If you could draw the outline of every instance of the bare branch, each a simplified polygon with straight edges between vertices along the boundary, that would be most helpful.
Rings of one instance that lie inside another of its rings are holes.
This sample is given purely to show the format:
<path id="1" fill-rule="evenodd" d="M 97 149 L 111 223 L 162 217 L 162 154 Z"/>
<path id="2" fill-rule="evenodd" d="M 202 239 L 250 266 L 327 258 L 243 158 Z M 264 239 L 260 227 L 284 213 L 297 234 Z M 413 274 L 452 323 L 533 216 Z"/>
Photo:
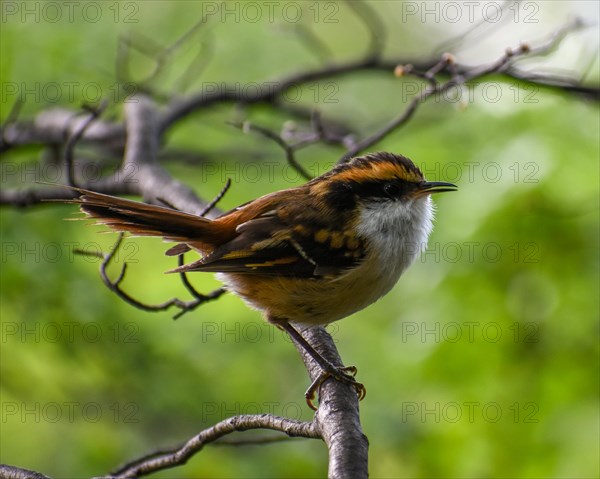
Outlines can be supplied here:
<path id="1" fill-rule="evenodd" d="M 302 72 L 271 82 L 265 82 L 256 93 L 238 93 L 235 88 L 224 87 L 218 91 L 204 92 L 172 100 L 166 110 L 158 115 L 158 127 L 160 135 L 190 113 L 217 104 L 232 102 L 241 102 L 245 104 L 268 103 L 280 110 L 300 114 L 305 118 L 309 116 L 297 107 L 293 108 L 281 100 L 282 93 L 292 86 L 304 85 L 312 82 L 363 71 L 379 71 L 388 74 L 399 64 L 412 64 L 415 70 L 425 72 L 438 63 L 438 59 L 415 62 L 407 59 L 384 60 L 379 58 L 368 58 L 335 65 L 328 65 L 312 71 Z M 3 150 L 16 146 L 35 143 L 48 145 L 61 143 L 72 134 L 73 128 L 77 126 L 73 118 L 75 113 L 64 110 L 50 110 L 40 114 L 34 123 L 8 123 L 2 126 Z M 577 94 L 581 94 L 596 101 L 600 100 L 600 87 L 581 85 L 580 81 L 564 79 L 547 78 L 517 69 L 510 63 L 501 68 L 497 67 L 487 71 L 508 78 L 547 88 Z M 125 131 L 122 124 L 97 121 L 81 137 L 82 142 L 93 142 L 100 148 L 109 148 L 114 151 L 124 148 Z M 14 202 L 19 205 L 29 205 L 36 201 L 38 195 L 34 193 L 3 192 L 4 203 Z M 130 185 L 117 185 L 111 180 L 107 180 L 109 184 L 100 183 L 95 190 L 104 192 L 111 191 L 124 193 L 137 193 Z M 459 71 L 476 71 L 473 67 L 457 67 L 455 72 L 447 69 L 452 78 L 456 78 Z M 356 151 L 355 141 L 347 138 L 336 143 L 350 146 L 350 151 Z M 570 29 L 562 29 L 554 35 L 553 43 L 556 44 Z M 128 98 L 127 106 L 138 101 L 138 97 Z M 482 71 L 478 74 L 483 77 L 486 73 Z"/>
<path id="2" fill-rule="evenodd" d="M 219 288 L 215 290 L 207 295 L 198 292 L 188 279 L 187 273 L 181 271 L 179 274 L 183 284 L 190 294 L 195 297 L 198 302 L 198 306 L 203 303 L 211 300 L 216 299 L 226 292 L 226 288 Z M 188 309 L 184 309 L 175 315 L 173 319 L 177 319 L 190 310 Z M 180 254 L 178 258 L 178 265 L 183 267 L 184 263 L 184 254 Z"/>
<path id="3" fill-rule="evenodd" d="M 51 478 L 41 473 L 17 467 L 7 465 L 3 464 L 0 464 L 0 478 L 3 479 L 51 479 Z"/>
<path id="4" fill-rule="evenodd" d="M 119 46 L 117 58 L 117 78 L 123 83 L 130 81 L 131 77 L 128 67 L 129 63 L 129 49 L 136 50 L 141 54 L 154 60 L 154 69 L 145 78 L 136 81 L 137 88 L 140 92 L 151 93 L 155 96 L 163 96 L 167 99 L 167 95 L 159 92 L 151 84 L 156 81 L 167 67 L 173 56 L 205 23 L 205 18 L 202 18 L 167 47 L 163 47 L 159 45 L 151 38 L 139 32 L 128 32 L 128 34 L 119 38 Z"/>
<path id="5" fill-rule="evenodd" d="M 122 479 L 144 476 L 150 473 L 168 469 L 185 464 L 190 458 L 202 449 L 205 445 L 215 441 L 220 438 L 237 431 L 246 431 L 252 429 L 268 429 L 282 432 L 291 437 L 321 438 L 317 425 L 313 422 L 305 422 L 293 420 L 268 414 L 259 415 L 242 415 L 229 418 L 203 431 L 188 441 L 182 446 L 158 455 L 155 453 L 139 459 L 120 468 L 112 473 L 111 478 Z"/>
<path id="6" fill-rule="evenodd" d="M 14 189 L 0 189 L 0 205 L 8 205 L 22 207 L 27 207 L 36 204 L 38 204 L 46 200 L 57 199 L 68 199 L 72 198 L 76 195 L 72 192 L 59 187 L 55 188 L 34 188 Z"/>
<path id="7" fill-rule="evenodd" d="M 195 58 L 193 58 L 188 66 L 175 82 L 172 91 L 175 92 L 179 92 L 187 90 L 192 82 L 197 80 L 202 74 L 207 67 L 214 55 L 214 46 L 209 36 L 209 39 L 205 39 L 200 43 L 199 50 Z"/>
<path id="8" fill-rule="evenodd" d="M 171 177 L 158 161 L 159 140 L 158 129 L 158 112 L 150 99 L 141 95 L 135 97 L 133 101 L 126 104 L 127 147 L 123 164 L 120 170 L 107 181 L 127 186 L 129 191 L 139 194 L 150 202 L 156 202 L 156 196 L 159 191 L 160 196 L 181 210 L 193 214 L 198 214 L 206 208 L 206 203 L 199 198 L 189 187 Z M 100 187 L 106 186 L 100 181 Z"/>
<path id="9" fill-rule="evenodd" d="M 279 146 L 284 150 L 287 162 L 306 179 L 312 179 L 312 176 L 296 161 L 294 149 L 283 140 L 283 138 L 272 131 L 266 128 L 247 122 L 242 123 L 244 124 L 232 124 L 245 132 L 250 131 L 255 131 L 259 133 L 263 136 L 274 141 Z"/>
<path id="10" fill-rule="evenodd" d="M 103 282 L 107 288 L 118 296 L 122 300 L 138 309 L 149 312 L 157 312 L 169 310 L 174 307 L 179 309 L 180 311 L 174 315 L 173 319 L 178 319 L 183 315 L 194 310 L 204 303 L 217 299 L 227 291 L 223 288 L 219 288 L 207 294 L 199 293 L 191 284 L 185 275 L 181 276 L 186 289 L 193 295 L 195 299 L 191 301 L 184 301 L 177 298 L 173 298 L 165 302 L 158 304 L 146 304 L 136 299 L 122 289 L 121 284 L 125 278 L 128 264 L 124 263 L 120 270 L 119 274 L 115 280 L 110 279 L 107 269 L 114 259 L 116 254 L 122 243 L 124 236 L 121 232 L 117 240 L 108 253 L 104 254 L 85 250 L 75 249 L 74 252 L 81 255 L 99 257 L 103 259 L 100 266 L 100 275 Z M 180 266 L 182 263 L 182 255 L 180 255 Z"/>
<path id="11" fill-rule="evenodd" d="M 484 35 L 489 35 L 510 19 L 510 16 L 502 14 L 508 6 L 513 5 L 521 1 L 522 0 L 505 0 L 499 8 L 500 15 L 501 13 L 500 21 L 495 22 L 491 22 L 484 14 L 479 21 L 473 23 L 467 30 L 460 34 L 449 39 L 446 39 L 433 49 L 431 57 L 435 57 L 440 56 L 442 53 L 450 51 L 455 51 L 455 47 L 462 47 L 467 39 L 471 40 L 472 45 L 476 39 L 481 37 Z"/>
<path id="12" fill-rule="evenodd" d="M 313 30 L 300 23 L 293 24 L 294 31 L 301 42 L 305 44 L 308 50 L 313 53 L 322 61 L 329 61 L 333 56 L 332 52 L 322 40 L 317 36 Z"/>
<path id="13" fill-rule="evenodd" d="M 79 129 L 86 119 L 80 117 L 80 112 L 59 108 L 53 108 L 39 113 L 33 122 L 5 123 L 2 127 L 2 137 L 7 149 L 11 147 L 34 144 L 61 144 L 70 136 Z M 125 131 L 122 124 L 99 120 L 94 122 L 85 132 L 82 136 L 82 141 L 95 142 L 109 144 L 113 142 L 118 142 L 122 144 L 125 138 Z"/>
<path id="14" fill-rule="evenodd" d="M 405 66 L 397 66 L 395 72 L 398 77 L 407 74 L 424 79 L 429 85 L 413 98 L 403 112 L 380 129 L 357 143 L 340 158 L 339 162 L 344 162 L 373 146 L 404 125 L 412 118 L 419 105 L 434 95 L 438 95 L 467 82 L 498 72 L 504 72 L 514 61 L 526 55 L 533 56 L 545 55 L 556 47 L 568 32 L 581 27 L 581 22 L 575 21 L 562 28 L 540 45 L 534 48 L 525 43 L 516 48 L 507 48 L 504 54 L 491 64 L 470 68 L 456 65 L 453 57 L 445 53 L 440 60 L 425 72 L 420 72 L 411 65 Z M 451 74 L 450 78 L 442 84 L 437 81 L 436 75 L 445 70 Z"/>
<path id="15" fill-rule="evenodd" d="M 222 189 L 217 195 L 205 208 L 200 214 L 200 216 L 205 216 L 211 212 L 225 195 L 232 185 L 232 181 L 228 178 L 225 184 Z"/>
<path id="16" fill-rule="evenodd" d="M 213 443 L 214 446 L 250 446 L 257 445 L 259 446 L 282 442 L 289 442 L 292 438 L 284 436 L 269 436 L 267 437 L 262 437 L 243 439 L 222 439 Z M 309 438 L 298 438 L 295 440 L 303 440 Z"/>
<path id="17" fill-rule="evenodd" d="M 367 2 L 362 2 L 347 0 L 346 4 L 353 10 L 360 20 L 364 23 L 368 30 L 369 36 L 369 44 L 366 56 L 367 59 L 377 59 L 382 55 L 386 40 L 387 34 L 385 26 L 380 16 L 374 12 Z"/>
<path id="18" fill-rule="evenodd" d="M 99 117 L 106 107 L 108 103 L 105 99 L 97 108 L 86 108 L 90 113 L 83 123 L 81 123 L 78 127 L 69 137 L 65 143 L 64 154 L 67 176 L 67 182 L 69 186 L 76 187 L 73 158 L 74 150 L 76 144 L 82 136 L 87 128 L 91 125 L 94 120 Z"/>
<path id="19" fill-rule="evenodd" d="M 555 88 L 568 93 L 580 94 L 590 100 L 600 102 L 600 89 L 590 86 L 581 85 L 578 80 L 570 78 L 524 71 L 513 66 L 509 66 L 505 71 L 513 78 L 529 84 L 541 86 L 548 88 Z"/>
<path id="20" fill-rule="evenodd" d="M 18 98 L 12 106 L 10 111 L 4 124 L 0 126 L 0 153 L 1 153 L 9 149 L 11 145 L 5 137 L 5 131 L 7 126 L 16 123 L 24 103 L 22 99 Z"/>
<path id="21" fill-rule="evenodd" d="M 315 418 L 315 422 L 329 450 L 329 469 L 328 478 L 346 478 L 359 479 L 368 477 L 368 441 L 362 430 L 360 422 L 358 396 L 353 386 L 331 379 L 326 381 L 321 385 L 319 393 L 319 406 Z M 343 366 L 341 359 L 330 335 L 322 327 L 302 329 L 301 334 L 325 359 L 337 366 Z M 301 355 L 312 381 L 318 378 L 322 372 L 320 367 L 302 347 L 295 343 L 297 349 Z"/>

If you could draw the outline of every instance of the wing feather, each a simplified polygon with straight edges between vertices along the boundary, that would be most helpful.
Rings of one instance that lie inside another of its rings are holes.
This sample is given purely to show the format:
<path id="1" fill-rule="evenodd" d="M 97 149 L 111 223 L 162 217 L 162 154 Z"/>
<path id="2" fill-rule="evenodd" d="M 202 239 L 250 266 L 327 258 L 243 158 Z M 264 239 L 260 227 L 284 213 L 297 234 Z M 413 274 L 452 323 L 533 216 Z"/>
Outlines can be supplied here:
<path id="1" fill-rule="evenodd" d="M 354 236 L 347 236 L 340 232 L 328 230 L 325 226 L 315 229 L 314 225 L 300 225 L 295 218 L 293 227 L 283 217 L 270 211 L 268 213 L 246 221 L 235 229 L 239 236 L 215 249 L 212 253 L 193 263 L 177 268 L 172 272 L 188 272 L 193 271 L 259 274 L 306 278 L 327 276 L 337 274 L 357 265 L 365 256 L 365 243 Z"/>

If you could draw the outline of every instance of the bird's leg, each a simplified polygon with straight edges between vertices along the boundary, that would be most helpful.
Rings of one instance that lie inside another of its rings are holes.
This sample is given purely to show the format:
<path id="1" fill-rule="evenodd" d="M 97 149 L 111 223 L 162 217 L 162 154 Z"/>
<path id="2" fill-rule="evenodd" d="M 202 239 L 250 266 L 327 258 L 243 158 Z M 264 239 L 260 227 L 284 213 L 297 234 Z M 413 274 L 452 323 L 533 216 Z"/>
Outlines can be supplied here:
<path id="1" fill-rule="evenodd" d="M 288 333 L 293 340 L 297 343 L 315 360 L 322 370 L 321 374 L 314 380 L 307 390 L 305 394 L 307 405 L 314 410 L 318 409 L 312 403 L 319 388 L 328 378 L 332 377 L 339 381 L 352 385 L 356 391 L 360 401 L 366 396 L 366 389 L 363 384 L 356 381 L 354 377 L 358 371 L 355 366 L 339 367 L 326 359 L 309 344 L 299 331 L 294 328 L 288 321 L 278 321 L 275 324 Z"/>

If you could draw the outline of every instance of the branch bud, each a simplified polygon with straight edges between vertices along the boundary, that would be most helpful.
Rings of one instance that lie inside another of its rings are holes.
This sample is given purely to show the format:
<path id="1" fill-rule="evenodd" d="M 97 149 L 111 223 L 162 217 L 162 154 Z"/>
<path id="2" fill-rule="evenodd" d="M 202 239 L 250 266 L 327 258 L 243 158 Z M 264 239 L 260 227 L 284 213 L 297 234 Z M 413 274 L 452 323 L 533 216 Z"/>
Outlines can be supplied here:
<path id="1" fill-rule="evenodd" d="M 409 64 L 405 65 L 398 65 L 394 70 L 394 75 L 399 78 L 412 72 L 413 70 L 413 65 Z"/>

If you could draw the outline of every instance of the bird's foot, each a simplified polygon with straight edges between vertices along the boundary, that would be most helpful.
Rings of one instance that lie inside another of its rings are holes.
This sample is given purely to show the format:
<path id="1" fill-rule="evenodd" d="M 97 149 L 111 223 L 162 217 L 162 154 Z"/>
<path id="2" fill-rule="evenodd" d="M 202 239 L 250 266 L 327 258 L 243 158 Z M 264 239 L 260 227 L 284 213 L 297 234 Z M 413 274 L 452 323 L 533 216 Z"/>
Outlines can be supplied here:
<path id="1" fill-rule="evenodd" d="M 328 370 L 322 370 L 321 374 L 314 380 L 305 393 L 305 398 L 308 406 L 312 409 L 316 411 L 317 409 L 313 402 L 320 387 L 327 379 L 332 378 L 343 383 L 351 385 L 356 390 L 359 400 L 363 400 L 366 395 L 366 389 L 364 385 L 356 381 L 355 377 L 357 373 L 357 368 L 353 366 L 348 366 L 346 367 L 333 367 Z"/>

